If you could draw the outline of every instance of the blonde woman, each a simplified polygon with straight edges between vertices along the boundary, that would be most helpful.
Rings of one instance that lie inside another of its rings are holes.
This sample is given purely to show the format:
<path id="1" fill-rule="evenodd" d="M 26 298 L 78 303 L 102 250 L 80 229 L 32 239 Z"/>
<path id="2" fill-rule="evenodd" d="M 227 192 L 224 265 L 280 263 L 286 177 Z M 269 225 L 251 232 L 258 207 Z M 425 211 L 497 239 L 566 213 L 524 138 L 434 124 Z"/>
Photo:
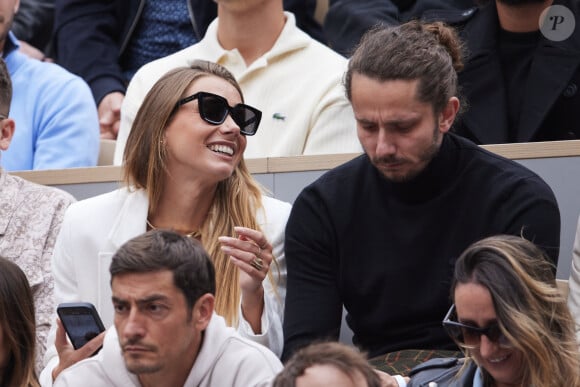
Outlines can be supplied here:
<path id="1" fill-rule="evenodd" d="M 564 297 L 558 291 L 553 273 L 553 267 L 539 249 L 529 241 L 513 236 L 495 236 L 480 241 L 470 246 L 457 261 L 451 293 L 454 302 L 443 323 L 449 334 L 466 353 L 468 363 L 460 376 L 460 386 L 580 386 L 580 357 L 575 339 L 573 322 Z"/>
<path id="2" fill-rule="evenodd" d="M 258 110 L 245 104 L 238 84 L 226 69 L 213 63 L 198 60 L 191 67 L 172 70 L 158 81 L 148 94 L 136 117 L 124 154 L 124 188 L 78 203 L 67 212 L 54 254 L 53 263 L 56 284 L 55 293 L 58 302 L 83 301 L 94 303 L 106 326 L 111 326 L 113 313 L 110 300 L 108 268 L 113 254 L 124 242 L 150 229 L 169 229 L 200 240 L 210 255 L 216 268 L 216 312 L 221 315 L 244 336 L 265 345 L 279 356 L 282 349 L 282 310 L 285 293 L 284 230 L 291 205 L 263 195 L 258 185 L 247 170 L 242 156 L 249 137 L 256 133 L 262 115 Z M 75 351 L 67 343 L 61 328 L 56 331 L 56 349 L 47 355 L 49 362 L 41 376 L 41 383 L 49 383 L 61 370 L 90 355 L 101 344 L 102 335 Z"/>

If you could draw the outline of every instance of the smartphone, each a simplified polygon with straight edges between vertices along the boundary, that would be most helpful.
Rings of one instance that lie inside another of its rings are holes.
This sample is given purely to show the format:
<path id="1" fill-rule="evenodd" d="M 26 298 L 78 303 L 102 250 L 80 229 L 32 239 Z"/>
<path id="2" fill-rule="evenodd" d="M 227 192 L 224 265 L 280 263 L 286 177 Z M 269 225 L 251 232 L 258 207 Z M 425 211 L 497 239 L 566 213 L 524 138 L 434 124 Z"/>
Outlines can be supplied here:
<path id="1" fill-rule="evenodd" d="M 84 302 L 78 303 L 60 303 L 57 308 L 57 313 L 74 348 L 77 349 L 83 346 L 89 341 L 105 330 L 104 326 L 100 318 L 96 309 L 93 304 Z M 97 350 L 93 355 L 99 351 Z"/>

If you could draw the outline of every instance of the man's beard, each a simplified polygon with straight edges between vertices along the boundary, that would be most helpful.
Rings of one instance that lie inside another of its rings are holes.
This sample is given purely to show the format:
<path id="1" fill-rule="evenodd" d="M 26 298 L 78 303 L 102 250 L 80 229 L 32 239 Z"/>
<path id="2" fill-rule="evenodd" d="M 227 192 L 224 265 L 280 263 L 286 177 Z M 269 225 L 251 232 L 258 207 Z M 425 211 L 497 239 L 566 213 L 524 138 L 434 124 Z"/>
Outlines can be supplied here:
<path id="1" fill-rule="evenodd" d="M 152 373 L 154 373 L 158 372 L 163 369 L 163 366 L 159 364 L 147 365 L 143 365 L 139 364 L 139 365 L 126 364 L 127 370 L 132 373 L 136 375 Z"/>
<path id="2" fill-rule="evenodd" d="M 417 163 L 424 163 L 423 168 L 410 170 L 405 175 L 393 176 L 388 176 L 383 173 L 382 174 L 386 180 L 398 183 L 408 182 L 413 179 L 423 171 L 427 167 L 438 152 L 440 148 L 440 139 L 442 135 L 439 131 L 438 125 L 436 125 L 433 134 L 432 141 L 429 147 L 425 149 Z M 400 159 L 395 156 L 389 157 L 375 158 L 371 161 L 375 166 L 379 166 L 382 164 L 388 164 L 400 162 L 406 163 L 407 159 Z"/>
<path id="3" fill-rule="evenodd" d="M 162 364 L 157 363 L 151 364 L 141 364 L 140 362 L 133 359 L 125 360 L 125 365 L 129 372 L 134 373 L 134 374 L 151 373 L 157 372 L 163 368 Z M 126 357 L 124 349 L 125 345 L 138 345 L 152 352 L 156 352 L 156 347 L 151 345 L 147 345 L 140 342 L 140 339 L 128 339 L 125 343 L 121 343 L 121 348 L 124 356 Z M 133 360 L 133 362 L 130 361 Z"/>

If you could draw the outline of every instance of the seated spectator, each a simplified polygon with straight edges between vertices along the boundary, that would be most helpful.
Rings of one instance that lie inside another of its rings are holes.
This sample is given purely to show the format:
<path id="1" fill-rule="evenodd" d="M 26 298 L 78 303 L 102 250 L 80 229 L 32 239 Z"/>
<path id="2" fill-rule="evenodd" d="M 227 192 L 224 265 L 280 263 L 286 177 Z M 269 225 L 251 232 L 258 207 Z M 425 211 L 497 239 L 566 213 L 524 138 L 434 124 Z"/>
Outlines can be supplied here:
<path id="1" fill-rule="evenodd" d="M 346 322 L 354 333 L 353 342 L 372 357 L 406 349 L 457 349 L 441 327 L 440 318 L 449 307 L 448 292 L 456 259 L 468 245 L 485 237 L 498 234 L 524 235 L 546 250 L 552 263 L 557 263 L 560 241 L 560 218 L 558 206 L 552 190 L 540 177 L 520 164 L 487 151 L 467 140 L 448 132 L 460 107 L 456 85 L 460 57 L 457 36 L 441 23 L 425 24 L 414 21 L 395 27 L 381 27 L 367 34 L 351 59 L 345 79 L 346 92 L 352 104 L 357 122 L 357 134 L 366 153 L 325 174 L 303 190 L 295 201 L 287 224 L 285 246 L 288 268 L 288 279 L 284 327 L 284 359 L 306 344 L 322 338 L 338 339 L 344 305 L 347 312 Z"/>
<path id="2" fill-rule="evenodd" d="M 129 240 L 114 255 L 110 267 L 112 299 L 115 312 L 114 327 L 108 331 L 103 348 L 96 356 L 78 363 L 61 373 L 54 383 L 55 387 L 148 386 L 250 387 L 267 384 L 283 367 L 276 356 L 266 348 L 243 338 L 232 328 L 227 327 L 223 318 L 214 313 L 216 288 L 215 269 L 208 255 L 198 241 L 170 231 L 155 230 Z M 63 335 L 57 340 L 67 342 Z"/>
<path id="3" fill-rule="evenodd" d="M 8 29 L 18 8 L 18 0 L 9 0 L 4 3 L 6 13 L 4 22 L 0 24 L 0 47 L 12 80 L 14 92 L 12 102 L 11 116 L 18 127 L 9 150 L 3 152 L 1 163 L 5 170 L 55 169 L 92 166 L 96 165 L 99 148 L 98 120 L 96 110 L 90 98 L 90 91 L 84 81 L 56 65 L 35 60 L 18 51 L 18 43 L 15 36 Z"/>
<path id="4" fill-rule="evenodd" d="M 98 108 L 102 138 L 116 139 L 119 128 L 120 111 L 127 85 L 137 70 L 149 61 L 169 55 L 202 39 L 210 22 L 216 17 L 216 4 L 212 1 L 158 0 L 154 1 L 120 0 L 111 1 L 89 0 L 57 0 L 56 5 L 55 37 L 58 62 L 70 71 L 81 76 L 90 86 Z M 315 0 L 284 0 L 284 8 L 296 14 L 297 26 L 319 40 L 323 40 L 321 26 L 314 20 Z"/>
<path id="5" fill-rule="evenodd" d="M 451 292 L 453 304 L 442 322 L 449 334 L 464 351 L 467 359 L 457 378 L 453 380 L 455 386 L 580 386 L 580 355 L 575 340 L 573 322 L 564 297 L 560 294 L 555 281 L 553 267 L 534 244 L 516 236 L 495 236 L 480 241 L 470 246 L 457 261 Z M 409 387 L 427 384 L 417 384 L 418 375 L 412 377 Z"/>
<path id="6" fill-rule="evenodd" d="M 283 12 L 282 0 L 268 0 L 257 2 L 237 2 L 218 0 L 218 19 L 213 21 L 202 41 L 172 55 L 149 63 L 140 69 L 130 83 L 123 103 L 121 127 L 115 152 L 115 164 L 121 164 L 126 139 L 132 127 L 135 115 L 152 85 L 169 70 L 181 66 L 189 66 L 195 59 L 203 59 L 221 64 L 230 70 L 239 82 L 247 99 L 263 112 L 261 130 L 248 143 L 245 158 L 290 156 L 309 154 L 360 152 L 360 146 L 356 140 L 352 111 L 341 89 L 341 78 L 346 66 L 346 59 L 319 43 L 297 28 L 293 14 Z"/>
<path id="7" fill-rule="evenodd" d="M 30 285 L 23 271 L 14 263 L 0 256 L 0 386 L 40 387 L 34 368 L 35 352 L 35 316 L 33 299 Z"/>
<path id="8" fill-rule="evenodd" d="M 580 104 L 580 28 L 573 28 L 573 23 L 578 24 L 580 13 L 580 2 L 568 0 L 520 0 L 491 0 L 471 17 L 462 28 L 461 33 L 469 54 L 465 67 L 459 74 L 459 83 L 469 106 L 463 117 L 454 124 L 453 131 L 479 144 L 564 140 L 580 139 L 580 115 L 578 111 Z M 540 15 L 551 5 L 565 6 L 570 13 L 547 34 L 552 28 L 549 24 L 558 15 L 563 17 L 558 9 L 554 15 L 545 17 L 543 29 L 539 28 Z M 575 15 L 576 20 L 570 20 L 571 15 Z"/>
<path id="9" fill-rule="evenodd" d="M 26 275 L 32 287 L 35 308 L 37 341 L 36 348 L 36 365 L 38 370 L 42 369 L 42 359 L 55 305 L 53 301 L 53 289 L 54 283 L 50 265 L 50 260 L 58 232 L 66 209 L 75 199 L 66 192 L 54 188 L 38 185 L 9 174 L 0 167 L 0 255 L 19 265 Z M 5 152 L 8 148 L 15 130 L 14 119 L 8 118 L 12 91 L 11 81 L 4 61 L 0 59 L 0 151 Z"/>
<path id="10" fill-rule="evenodd" d="M 364 33 L 378 25 L 385 25 L 394 26 L 420 17 L 424 15 L 433 20 L 459 21 L 467 19 L 474 11 L 475 0 L 330 0 L 330 5 L 324 20 L 324 31 L 331 47 L 338 52 L 346 56 L 351 55 Z"/>
<path id="11" fill-rule="evenodd" d="M 278 374 L 273 383 L 273 387 L 304 387 L 327 386 L 356 387 L 381 387 L 381 380 L 375 371 L 369 364 L 363 355 L 353 348 L 340 343 L 330 342 L 312 344 L 296 352 L 285 365 L 283 371 Z"/>
<path id="12" fill-rule="evenodd" d="M 570 273 L 570 277 L 568 283 L 569 287 L 568 300 L 568 305 L 575 321 L 575 328 L 578 344 L 580 347 L 580 217 L 579 217 L 575 240 L 572 256 L 572 260 Z"/>
<path id="13" fill-rule="evenodd" d="M 258 184 L 249 173 L 243 159 L 247 135 L 253 135 L 258 128 L 260 117 L 259 111 L 243 103 L 243 96 L 233 76 L 224 68 L 212 62 L 197 61 L 189 68 L 174 69 L 159 80 L 148 94 L 135 120 L 135 129 L 129 137 L 125 154 L 124 188 L 76 203 L 67 211 L 53 256 L 56 302 L 86 301 L 95 305 L 106 327 L 113 323 L 113 309 L 110 304 L 109 273 L 102 268 L 109 263 L 114 252 L 127 240 L 151 229 L 171 229 L 202 241 L 217 269 L 217 285 L 216 312 L 225 318 L 227 324 L 237 328 L 241 335 L 264 345 L 280 356 L 282 349 L 282 318 L 286 271 L 283 249 L 285 224 L 290 211 L 290 205 L 263 195 Z M 41 375 L 42 384 L 47 387 L 61 370 L 92 353 L 90 347 L 74 351 L 69 347 L 51 347 L 46 354 L 47 365 Z M 49 344 L 54 343 L 55 326 L 49 337 Z"/>

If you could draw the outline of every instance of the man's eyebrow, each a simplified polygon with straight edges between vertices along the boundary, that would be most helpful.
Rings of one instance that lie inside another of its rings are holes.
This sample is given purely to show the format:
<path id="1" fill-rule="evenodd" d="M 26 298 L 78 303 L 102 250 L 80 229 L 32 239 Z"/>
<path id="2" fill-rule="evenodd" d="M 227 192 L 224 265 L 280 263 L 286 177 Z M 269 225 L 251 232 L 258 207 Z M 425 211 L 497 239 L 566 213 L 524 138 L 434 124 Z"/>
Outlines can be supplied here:
<path id="1" fill-rule="evenodd" d="M 153 294 L 153 295 L 140 299 L 137 300 L 137 303 L 148 303 L 156 301 L 164 301 L 169 299 L 166 295 L 160 294 Z"/>
<path id="2" fill-rule="evenodd" d="M 355 120 L 360 123 L 367 124 L 372 124 L 377 123 L 373 120 L 371 120 L 364 118 L 355 117 Z"/>
<path id="3" fill-rule="evenodd" d="M 162 301 L 170 299 L 165 295 L 161 294 L 153 294 L 153 295 L 143 298 L 136 300 L 136 302 L 140 304 L 152 302 L 157 301 Z M 111 300 L 115 303 L 127 303 L 128 301 L 124 299 L 122 299 L 118 297 L 113 296 Z"/>

